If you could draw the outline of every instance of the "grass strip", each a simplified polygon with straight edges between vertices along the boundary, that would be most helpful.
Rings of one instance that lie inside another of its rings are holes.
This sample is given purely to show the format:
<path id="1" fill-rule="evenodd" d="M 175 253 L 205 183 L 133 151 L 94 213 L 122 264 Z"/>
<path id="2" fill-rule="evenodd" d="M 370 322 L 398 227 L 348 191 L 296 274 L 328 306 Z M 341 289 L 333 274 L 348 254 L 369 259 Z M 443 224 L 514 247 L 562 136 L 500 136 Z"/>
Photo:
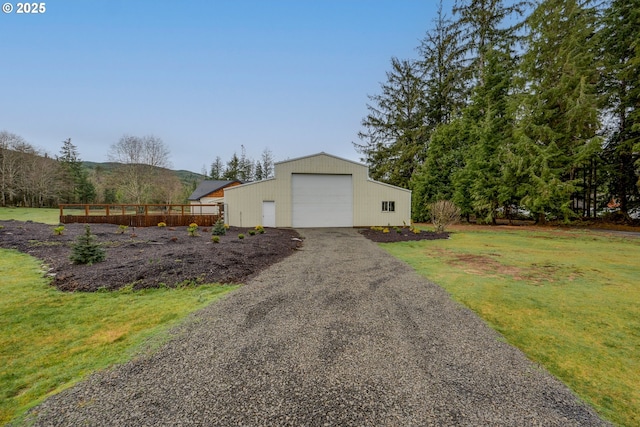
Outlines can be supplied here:
<path id="1" fill-rule="evenodd" d="M 26 208 L 4 207 L 0 207 L 0 220 L 6 220 L 29 221 L 55 225 L 59 224 L 59 209 L 51 208 Z"/>
<path id="2" fill-rule="evenodd" d="M 48 396 L 67 388 L 93 372 L 128 360 L 154 343 L 158 345 L 169 336 L 167 331 L 191 313 L 207 305 L 237 287 L 233 286 L 207 285 L 174 289 L 157 289 L 138 291 L 126 290 L 115 292 L 81 293 L 63 293 L 50 286 L 48 280 L 43 277 L 39 260 L 16 251 L 0 249 L 0 256 L 0 361 L 0 426 L 21 415 Z"/>
<path id="3" fill-rule="evenodd" d="M 381 244 L 388 252 L 408 263 L 419 273 L 445 288 L 454 299 L 472 309 L 511 343 L 563 381 L 579 396 L 594 407 L 605 418 L 624 426 L 640 426 L 640 284 L 640 239 L 583 231 L 563 231 L 475 230 L 468 228 L 445 240 Z"/>

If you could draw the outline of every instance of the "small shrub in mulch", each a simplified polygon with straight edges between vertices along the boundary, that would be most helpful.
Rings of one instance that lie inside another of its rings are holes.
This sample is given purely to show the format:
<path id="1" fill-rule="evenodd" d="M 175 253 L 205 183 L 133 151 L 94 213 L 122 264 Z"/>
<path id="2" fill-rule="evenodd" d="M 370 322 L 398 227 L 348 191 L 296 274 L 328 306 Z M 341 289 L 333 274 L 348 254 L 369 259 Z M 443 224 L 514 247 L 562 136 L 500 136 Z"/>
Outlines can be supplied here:
<path id="1" fill-rule="evenodd" d="M 85 233 L 78 236 L 75 243 L 71 245 L 71 251 L 70 260 L 75 264 L 82 264 L 91 265 L 105 260 L 105 251 L 96 240 L 95 236 L 91 234 L 89 225 L 85 225 Z"/>
<path id="2" fill-rule="evenodd" d="M 212 235 L 217 236 L 224 236 L 226 233 L 227 228 L 225 226 L 224 221 L 220 218 L 214 225 L 212 229 Z"/>
<path id="3" fill-rule="evenodd" d="M 198 226 L 196 223 L 192 223 L 187 227 L 188 235 L 192 237 L 196 237 L 197 236 L 197 232 Z"/>

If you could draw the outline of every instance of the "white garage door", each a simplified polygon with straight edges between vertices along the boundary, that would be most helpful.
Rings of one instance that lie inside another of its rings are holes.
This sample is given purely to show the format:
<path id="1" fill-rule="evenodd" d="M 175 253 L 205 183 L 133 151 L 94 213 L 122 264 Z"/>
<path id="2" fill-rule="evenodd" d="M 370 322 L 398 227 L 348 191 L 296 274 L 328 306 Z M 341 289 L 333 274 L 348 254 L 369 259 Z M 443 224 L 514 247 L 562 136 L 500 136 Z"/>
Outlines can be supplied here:
<path id="1" fill-rule="evenodd" d="M 353 198 L 352 175 L 294 174 L 292 174 L 293 227 L 353 227 Z"/>

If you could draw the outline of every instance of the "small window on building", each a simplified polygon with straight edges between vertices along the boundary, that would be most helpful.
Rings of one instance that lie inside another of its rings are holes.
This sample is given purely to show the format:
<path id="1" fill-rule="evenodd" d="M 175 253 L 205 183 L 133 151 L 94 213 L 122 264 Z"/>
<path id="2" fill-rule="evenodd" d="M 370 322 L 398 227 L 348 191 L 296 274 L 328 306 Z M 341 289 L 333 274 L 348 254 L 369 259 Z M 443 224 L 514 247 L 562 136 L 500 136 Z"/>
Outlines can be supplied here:
<path id="1" fill-rule="evenodd" d="M 393 201 L 383 201 L 382 204 L 382 211 L 385 212 L 395 212 L 395 202 Z"/>

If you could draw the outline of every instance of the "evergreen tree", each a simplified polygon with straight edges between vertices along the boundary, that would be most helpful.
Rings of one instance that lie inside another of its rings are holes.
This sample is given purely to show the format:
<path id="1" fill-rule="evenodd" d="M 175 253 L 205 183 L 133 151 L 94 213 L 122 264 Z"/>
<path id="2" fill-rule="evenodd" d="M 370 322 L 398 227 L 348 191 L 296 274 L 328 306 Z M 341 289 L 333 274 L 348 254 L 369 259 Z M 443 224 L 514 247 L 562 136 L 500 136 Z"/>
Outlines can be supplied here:
<path id="1" fill-rule="evenodd" d="M 70 258 L 74 264 L 84 264 L 91 265 L 95 263 L 102 262 L 106 257 L 105 252 L 101 245 L 95 241 L 95 236 L 91 234 L 89 225 L 85 225 L 85 232 L 83 235 L 79 235 L 76 241 L 72 246 L 72 252 Z"/>
<path id="2" fill-rule="evenodd" d="M 260 161 L 256 161 L 255 163 L 254 170 L 254 178 L 257 182 L 258 181 L 265 179 L 263 172 L 262 165 Z"/>
<path id="3" fill-rule="evenodd" d="M 505 182 L 504 170 L 505 158 L 503 151 L 511 144 L 514 118 L 509 105 L 509 97 L 514 69 L 514 62 L 509 53 L 496 49 L 489 49 L 485 54 L 485 64 L 482 80 L 475 88 L 471 103 L 463 112 L 469 125 L 470 142 L 465 148 L 465 168 L 454 176 L 454 200 L 465 214 L 471 211 L 486 221 L 495 223 L 498 208 L 510 205 L 514 201 L 515 189 L 512 182 Z"/>
<path id="4" fill-rule="evenodd" d="M 116 203 L 117 201 L 117 189 L 108 187 L 104 189 L 103 199 L 104 197 L 104 203 L 111 204 Z"/>
<path id="5" fill-rule="evenodd" d="M 578 0 L 543 0 L 526 21 L 531 31 L 522 63 L 522 93 L 518 113 L 521 118 L 517 128 L 518 148 L 520 156 L 528 156 L 530 181 L 529 190 L 522 201 L 537 215 L 539 220 L 544 221 L 547 214 L 567 219 L 572 213 L 569 209 L 579 167 L 599 150 L 600 142 L 597 133 L 600 126 L 598 116 L 596 91 L 597 71 L 593 65 L 595 58 L 595 47 L 593 41 L 595 26 L 595 10 L 586 2 Z"/>
<path id="6" fill-rule="evenodd" d="M 72 143 L 70 137 L 64 141 L 60 152 L 60 156 L 57 159 L 61 166 L 62 188 L 61 199 L 67 203 L 89 203 L 95 200 L 96 194 L 95 186 L 91 183 L 87 172 L 83 166 L 78 154 L 77 147 Z"/>
<path id="7" fill-rule="evenodd" d="M 219 218 L 214 225 L 212 229 L 212 235 L 217 236 L 224 236 L 226 233 L 226 228 L 224 222 L 222 218 Z"/>
<path id="8" fill-rule="evenodd" d="M 518 39 L 516 32 L 522 23 L 510 24 L 513 19 L 522 15 L 528 2 L 519 0 L 512 1 L 507 6 L 504 0 L 456 0 L 453 12 L 458 18 L 454 25 L 461 39 L 461 47 L 465 54 L 465 58 L 468 64 L 466 68 L 466 77 L 471 81 L 477 82 L 469 86 L 469 90 L 476 84 L 484 84 L 484 69 L 487 63 L 487 52 L 493 49 L 499 49 L 503 50 L 512 49 Z"/>
<path id="9" fill-rule="evenodd" d="M 610 131 L 605 146 L 605 158 L 608 165 L 607 171 L 610 177 L 610 192 L 619 202 L 621 212 L 627 217 L 629 209 L 638 206 L 640 196 L 637 185 L 640 171 L 634 164 L 639 158 L 638 149 L 634 147 L 640 140 L 640 0 L 613 0 L 604 12 L 602 27 L 598 35 L 598 42 L 601 47 L 604 75 L 600 89 L 603 96 L 605 112 L 612 118 Z"/>
<path id="10" fill-rule="evenodd" d="M 419 64 L 424 82 L 424 90 L 426 114 L 425 123 L 431 133 L 439 125 L 448 123 L 464 105 L 464 87 L 462 55 L 464 53 L 458 44 L 459 35 L 455 27 L 442 11 L 442 0 L 439 5 L 438 14 L 434 22 L 435 27 L 427 32 L 418 49 L 421 55 Z"/>
<path id="11" fill-rule="evenodd" d="M 407 188 L 416 166 L 422 163 L 426 154 L 427 135 L 425 125 L 426 108 L 425 110 L 424 82 L 419 75 L 420 71 L 417 62 L 392 58 L 392 71 L 387 73 L 387 82 L 382 85 L 382 94 L 368 97 L 374 103 L 367 106 L 369 113 L 361 122 L 365 130 L 357 134 L 364 144 L 354 144 L 357 151 L 364 155 L 363 160 L 367 163 L 372 178 L 395 185 Z"/>
<path id="12" fill-rule="evenodd" d="M 233 157 L 227 162 L 226 168 L 223 174 L 222 178 L 226 180 L 233 180 L 240 179 L 240 160 L 234 151 Z"/>
<path id="13" fill-rule="evenodd" d="M 425 221 L 430 219 L 429 206 L 440 200 L 452 200 L 454 195 L 453 174 L 463 169 L 464 164 L 463 149 L 469 142 L 471 138 L 469 132 L 471 128 L 464 118 L 457 118 L 449 123 L 438 126 L 431 136 L 427 160 L 416 172 L 412 180 L 413 193 L 412 198 L 412 218 L 417 221 Z M 462 214 L 468 217 L 469 211 L 464 209 Z"/>
<path id="14" fill-rule="evenodd" d="M 220 156 L 216 156 L 215 160 L 212 162 L 211 167 L 210 178 L 213 180 L 221 180 L 224 174 L 224 165 Z"/>
<path id="15" fill-rule="evenodd" d="M 511 49 L 516 40 L 516 25 L 509 25 L 506 21 L 523 12 L 524 2 L 516 2 L 506 7 L 502 0 L 471 0 L 457 2 L 453 10 L 459 19 L 453 23 L 446 19 L 440 7 L 434 30 L 429 31 L 421 46 L 425 73 L 427 114 L 431 137 L 424 166 L 413 179 L 414 200 L 413 212 L 416 219 L 423 220 L 428 218 L 428 208 L 434 202 L 444 199 L 453 200 L 461 210 L 462 215 L 468 218 L 472 213 L 479 213 L 488 220 L 493 221 L 501 201 L 509 196 L 500 192 L 501 165 L 498 153 L 512 123 L 505 120 L 512 70 Z"/>
<path id="16" fill-rule="evenodd" d="M 253 180 L 253 161 L 247 157 L 246 152 L 244 145 L 241 145 L 241 154 L 238 165 L 238 177 L 241 181 L 245 182 Z"/>

